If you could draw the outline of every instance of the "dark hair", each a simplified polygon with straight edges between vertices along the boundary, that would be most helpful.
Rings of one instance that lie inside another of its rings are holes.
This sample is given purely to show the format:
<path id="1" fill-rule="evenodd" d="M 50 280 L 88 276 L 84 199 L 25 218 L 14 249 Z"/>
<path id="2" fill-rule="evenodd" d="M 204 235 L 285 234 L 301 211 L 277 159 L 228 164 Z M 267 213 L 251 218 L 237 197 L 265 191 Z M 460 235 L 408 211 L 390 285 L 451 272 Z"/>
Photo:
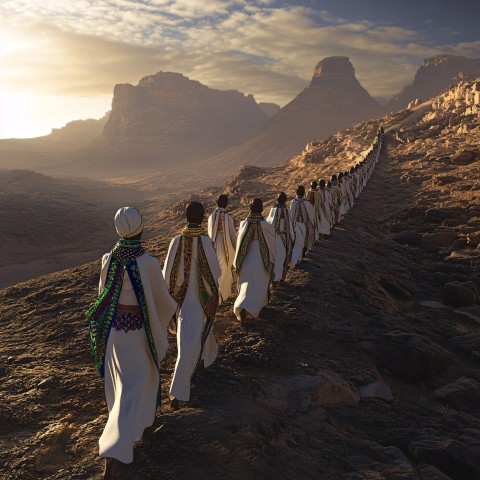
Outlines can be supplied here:
<path id="1" fill-rule="evenodd" d="M 342 179 L 344 174 L 342 173 L 344 172 L 339 172 L 338 176 L 338 180 Z"/>
<path id="2" fill-rule="evenodd" d="M 303 197 L 305 194 L 305 187 L 303 185 L 299 185 L 296 191 L 296 192 L 298 196 Z"/>
<path id="3" fill-rule="evenodd" d="M 204 218 L 205 212 L 203 205 L 199 202 L 193 201 L 188 204 L 186 210 L 187 222 L 192 223 L 201 224 Z"/>
<path id="4" fill-rule="evenodd" d="M 350 173 L 353 173 L 355 171 L 355 167 L 353 165 L 350 169 Z"/>
<path id="5" fill-rule="evenodd" d="M 327 187 L 330 188 L 332 185 L 331 181 L 328 181 L 327 183 Z"/>
<path id="6" fill-rule="evenodd" d="M 326 184 L 325 180 L 323 179 L 321 179 L 319 184 L 321 188 L 324 188 Z"/>
<path id="7" fill-rule="evenodd" d="M 261 214 L 263 210 L 263 203 L 262 199 L 258 198 L 255 198 L 250 204 L 250 211 L 253 213 L 259 213 Z"/>
<path id="8" fill-rule="evenodd" d="M 338 180 L 337 179 L 337 175 L 335 174 L 334 174 L 331 176 L 331 180 L 334 181 Z"/>
<path id="9" fill-rule="evenodd" d="M 220 194 L 217 200 L 217 203 L 218 207 L 222 208 L 226 208 L 228 204 L 228 196 L 224 194 Z"/>
<path id="10" fill-rule="evenodd" d="M 316 189 L 318 184 L 317 185 L 317 181 L 312 181 L 311 183 L 311 187 L 312 189 Z"/>
<path id="11" fill-rule="evenodd" d="M 287 200 L 287 197 L 285 193 L 283 192 L 282 192 L 278 195 L 277 199 L 277 203 L 280 204 L 285 204 Z"/>

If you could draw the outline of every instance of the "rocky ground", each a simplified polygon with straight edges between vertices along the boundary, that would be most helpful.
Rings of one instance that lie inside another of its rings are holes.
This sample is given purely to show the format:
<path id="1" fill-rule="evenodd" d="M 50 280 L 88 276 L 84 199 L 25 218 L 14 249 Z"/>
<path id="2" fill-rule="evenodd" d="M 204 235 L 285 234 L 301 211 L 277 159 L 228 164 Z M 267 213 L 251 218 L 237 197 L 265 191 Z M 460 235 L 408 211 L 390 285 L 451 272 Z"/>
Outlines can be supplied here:
<path id="1" fill-rule="evenodd" d="M 172 344 L 165 363 L 163 400 L 152 438 L 139 446 L 127 479 L 295 479 L 475 480 L 480 478 L 480 320 L 479 275 L 480 265 L 479 150 L 479 118 L 466 99 L 475 86 L 469 85 L 441 97 L 425 114 L 415 119 L 406 110 L 383 120 L 386 125 L 397 125 L 386 136 L 385 147 L 372 179 L 353 208 L 328 240 L 320 242 L 309 256 L 273 294 L 271 304 L 242 331 L 233 317 L 230 303 L 221 307 L 214 329 L 221 349 L 216 364 L 194 383 L 191 404 L 175 412 L 168 409 L 166 394 L 177 350 Z M 96 376 L 89 352 L 86 323 L 82 313 L 95 296 L 99 264 L 95 262 L 0 290 L 1 343 L 0 477 L 7 479 L 91 479 L 100 477 L 102 462 L 97 456 L 97 441 L 107 417 L 101 380 Z M 245 215 L 247 201 L 258 194 L 270 205 L 279 188 L 292 197 L 295 185 L 350 165 L 357 154 L 367 148 L 377 122 L 367 122 L 312 145 L 285 165 L 271 169 L 246 168 L 222 189 L 231 195 L 231 209 L 237 221 Z M 153 225 L 163 225 L 165 234 L 147 242 L 149 250 L 163 260 L 170 237 L 182 225 L 182 202 L 151 219 Z M 218 190 L 211 189 L 195 195 L 210 206 Z"/>

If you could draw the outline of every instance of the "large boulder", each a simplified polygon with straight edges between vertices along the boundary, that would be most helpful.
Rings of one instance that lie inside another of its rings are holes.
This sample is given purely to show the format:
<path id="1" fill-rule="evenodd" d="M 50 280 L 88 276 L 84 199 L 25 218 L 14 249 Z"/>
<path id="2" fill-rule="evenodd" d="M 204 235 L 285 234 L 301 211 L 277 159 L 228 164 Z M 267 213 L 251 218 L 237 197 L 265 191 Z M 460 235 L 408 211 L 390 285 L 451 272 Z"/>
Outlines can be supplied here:
<path id="1" fill-rule="evenodd" d="M 428 251 L 436 251 L 443 248 L 449 247 L 457 238 L 457 232 L 449 230 L 445 230 L 431 233 L 427 233 L 423 235 L 422 240 L 422 248 Z"/>
<path id="2" fill-rule="evenodd" d="M 471 378 L 461 377 L 459 379 L 438 389 L 433 392 L 433 396 L 438 400 L 460 409 L 480 409 L 480 383 Z"/>
<path id="3" fill-rule="evenodd" d="M 379 368 L 387 368 L 395 375 L 400 378 L 410 381 L 427 380 L 449 367 L 453 357 L 451 353 L 425 336 L 401 331 L 393 331 L 385 333 L 377 339 L 375 354 L 377 364 Z"/>
<path id="4" fill-rule="evenodd" d="M 442 297 L 442 302 L 446 305 L 450 305 L 456 307 L 461 307 L 473 305 L 480 301 L 480 292 L 476 283 L 472 281 L 461 282 L 459 281 L 454 281 L 445 284 L 443 288 Z"/>
<path id="5" fill-rule="evenodd" d="M 432 465 L 424 463 L 420 463 L 417 468 L 420 476 L 421 480 L 452 480 L 451 478 Z"/>
<path id="6" fill-rule="evenodd" d="M 455 479 L 475 479 L 479 478 L 480 472 L 480 452 L 476 444 L 472 445 L 461 441 L 449 438 L 436 437 L 427 435 L 419 439 L 411 442 L 408 448 L 411 455 L 417 462 L 425 463 L 433 465 L 447 475 Z"/>
<path id="7" fill-rule="evenodd" d="M 272 377 L 267 388 L 267 403 L 282 408 L 294 407 L 297 408 L 309 408 L 313 406 L 324 407 L 336 405 L 354 405 L 358 403 L 360 397 L 355 387 L 349 382 L 337 374 L 329 370 L 324 369 L 317 372 L 316 375 L 308 375 L 300 374 L 283 377 Z"/>
<path id="8" fill-rule="evenodd" d="M 475 161 L 477 156 L 476 152 L 467 150 L 467 151 L 460 152 L 451 158 L 451 162 L 452 164 L 461 165 L 467 165 Z"/>

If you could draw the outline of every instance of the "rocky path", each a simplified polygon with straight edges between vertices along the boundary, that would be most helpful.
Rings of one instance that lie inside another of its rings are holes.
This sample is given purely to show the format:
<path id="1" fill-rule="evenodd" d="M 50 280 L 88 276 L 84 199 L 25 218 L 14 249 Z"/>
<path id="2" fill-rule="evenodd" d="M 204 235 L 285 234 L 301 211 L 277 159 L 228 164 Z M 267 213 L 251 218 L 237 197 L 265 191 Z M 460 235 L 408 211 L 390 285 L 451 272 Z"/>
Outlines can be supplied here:
<path id="1" fill-rule="evenodd" d="M 474 480 L 480 477 L 480 376 L 478 372 L 479 328 L 477 309 L 440 307 L 441 289 L 446 280 L 471 280 L 478 272 L 475 260 L 446 262 L 441 249 L 425 250 L 418 240 L 455 211 L 444 211 L 441 219 L 433 220 L 437 198 L 418 182 L 408 180 L 421 167 L 398 154 L 396 141 L 387 137 L 386 148 L 365 191 L 329 240 L 320 242 L 307 260 L 274 292 L 271 304 L 243 332 L 235 321 L 230 304 L 221 307 L 215 329 L 220 348 L 218 362 L 196 381 L 189 406 L 173 413 L 166 404 L 166 387 L 152 438 L 136 449 L 136 461 L 126 479 L 356 479 Z M 101 382 L 95 375 L 88 350 L 85 322 L 80 314 L 93 297 L 99 264 L 93 263 L 1 291 L 2 345 L 0 425 L 0 447 L 6 459 L 0 466 L 1 479 L 98 479 L 102 462 L 97 458 L 97 441 L 106 419 Z M 170 378 L 176 353 L 172 344 L 165 364 L 164 379 Z M 162 238 L 151 245 L 157 257 L 163 258 L 169 238 Z"/>

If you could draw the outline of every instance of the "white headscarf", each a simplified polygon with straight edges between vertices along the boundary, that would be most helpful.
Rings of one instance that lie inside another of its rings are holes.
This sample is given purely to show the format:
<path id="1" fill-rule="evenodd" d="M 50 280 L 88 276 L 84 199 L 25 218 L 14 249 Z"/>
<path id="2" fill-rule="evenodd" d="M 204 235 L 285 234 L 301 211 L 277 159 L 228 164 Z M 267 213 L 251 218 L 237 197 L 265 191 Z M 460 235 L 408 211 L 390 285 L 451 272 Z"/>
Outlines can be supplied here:
<path id="1" fill-rule="evenodd" d="M 117 212 L 115 216 L 115 226 L 118 233 L 122 238 L 129 238 L 135 236 L 139 234 L 143 231 L 143 219 L 140 213 L 136 208 L 130 207 L 121 207 Z"/>

